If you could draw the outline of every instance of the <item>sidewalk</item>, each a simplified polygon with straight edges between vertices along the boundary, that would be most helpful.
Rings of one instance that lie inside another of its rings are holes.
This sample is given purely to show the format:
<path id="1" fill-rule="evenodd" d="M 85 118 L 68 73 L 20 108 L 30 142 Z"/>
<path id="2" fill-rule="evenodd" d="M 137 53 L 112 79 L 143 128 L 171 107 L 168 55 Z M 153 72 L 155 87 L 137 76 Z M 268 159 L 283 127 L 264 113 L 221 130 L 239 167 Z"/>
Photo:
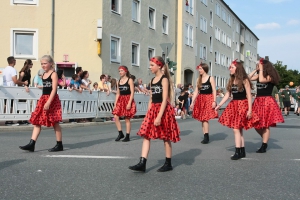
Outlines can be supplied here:
<path id="1" fill-rule="evenodd" d="M 100 122 L 94 122 L 76 123 L 65 122 L 61 124 L 60 124 L 62 129 L 67 128 L 82 127 L 95 126 L 99 125 L 97 126 L 108 124 L 113 124 L 116 122 L 112 121 L 104 121 Z M 0 122 L 0 133 L 11 132 L 15 132 L 30 131 L 33 129 L 33 125 L 28 125 L 10 126 L 6 126 L 4 123 L 6 122 Z M 132 122 L 139 122 L 143 120 L 145 118 L 139 118 L 135 119 L 131 119 Z M 53 129 L 53 127 L 48 127 L 42 126 L 42 130 L 49 129 Z M 120 120 L 123 121 L 125 120 Z"/>

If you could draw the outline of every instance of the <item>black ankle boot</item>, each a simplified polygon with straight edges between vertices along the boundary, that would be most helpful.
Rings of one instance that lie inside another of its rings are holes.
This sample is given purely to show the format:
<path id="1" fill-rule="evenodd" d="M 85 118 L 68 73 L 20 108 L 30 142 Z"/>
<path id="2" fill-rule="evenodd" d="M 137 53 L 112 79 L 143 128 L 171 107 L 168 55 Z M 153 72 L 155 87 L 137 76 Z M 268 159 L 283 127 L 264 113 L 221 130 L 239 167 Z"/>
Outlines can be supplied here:
<path id="1" fill-rule="evenodd" d="M 51 152 L 63 151 L 63 146 L 61 141 L 57 141 L 57 144 L 52 148 L 47 151 Z"/>
<path id="2" fill-rule="evenodd" d="M 146 165 L 147 159 L 143 157 L 141 157 L 140 160 L 141 161 L 137 164 L 133 166 L 130 166 L 129 169 L 136 171 L 145 172 L 146 170 Z"/>
<path id="3" fill-rule="evenodd" d="M 119 134 L 115 140 L 115 141 L 119 141 L 120 139 L 124 138 L 124 135 L 122 131 L 119 131 Z"/>
<path id="4" fill-rule="evenodd" d="M 200 142 L 203 144 L 208 144 L 209 142 L 209 133 L 205 133 L 204 135 L 204 139 Z"/>
<path id="5" fill-rule="evenodd" d="M 30 144 L 28 144 L 24 146 L 19 146 L 19 148 L 23 150 L 27 150 L 31 152 L 34 152 L 35 148 L 35 142 L 37 142 L 31 139 L 29 143 Z"/>
<path id="6" fill-rule="evenodd" d="M 241 158 L 245 158 L 246 156 L 245 147 L 241 147 Z"/>
<path id="7" fill-rule="evenodd" d="M 257 150 L 256 153 L 265 153 L 268 146 L 267 143 L 262 143 L 262 147 L 261 145 L 260 149 Z"/>
<path id="8" fill-rule="evenodd" d="M 128 133 L 126 133 L 126 137 L 122 140 L 122 142 L 126 142 L 130 141 L 130 136 L 129 138 L 130 134 Z"/>
<path id="9" fill-rule="evenodd" d="M 173 168 L 171 164 L 171 158 L 166 158 L 165 162 L 163 166 L 156 171 L 159 172 L 164 172 L 173 170 Z"/>
<path id="10" fill-rule="evenodd" d="M 231 157 L 231 160 L 237 160 L 241 158 L 241 148 L 236 148 L 235 154 Z"/>

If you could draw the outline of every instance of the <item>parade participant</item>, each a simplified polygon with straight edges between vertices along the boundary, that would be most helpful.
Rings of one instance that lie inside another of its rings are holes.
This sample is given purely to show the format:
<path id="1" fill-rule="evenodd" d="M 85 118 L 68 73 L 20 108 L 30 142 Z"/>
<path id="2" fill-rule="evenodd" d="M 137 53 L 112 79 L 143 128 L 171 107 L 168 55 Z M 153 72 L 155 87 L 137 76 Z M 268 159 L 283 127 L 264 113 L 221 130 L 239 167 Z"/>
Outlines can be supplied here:
<path id="1" fill-rule="evenodd" d="M 268 60 L 260 59 L 256 70 L 249 74 L 252 81 L 257 81 L 256 88 L 257 86 L 257 95 L 253 103 L 253 112 L 257 113 L 259 117 L 259 121 L 254 127 L 259 135 L 262 137 L 262 146 L 255 152 L 260 153 L 265 153 L 268 145 L 267 145 L 270 135 L 270 127 L 276 126 L 276 123 L 284 122 L 280 109 L 276 101 L 272 96 L 272 92 L 274 85 L 278 84 L 280 79 L 279 75 L 276 70 Z"/>
<path id="2" fill-rule="evenodd" d="M 208 65 L 204 63 L 202 63 L 196 68 L 199 72 L 199 76 L 197 80 L 197 87 L 196 87 L 194 92 L 191 106 L 190 106 L 193 111 L 193 118 L 197 120 L 202 122 L 202 130 L 204 135 L 204 139 L 200 143 L 205 144 L 209 143 L 209 120 L 213 119 L 218 117 L 218 115 L 214 108 L 217 106 L 216 99 L 216 86 L 214 78 L 210 76 L 207 74 L 209 69 Z"/>
<path id="3" fill-rule="evenodd" d="M 150 148 L 150 139 L 160 139 L 164 141 L 164 143 L 166 158 L 165 162 L 163 166 L 156 171 L 160 172 L 164 172 L 169 171 L 173 169 L 171 162 L 172 152 L 172 147 L 171 142 L 178 142 L 180 139 L 179 135 L 180 133 L 178 125 L 175 118 L 174 110 L 170 103 L 167 99 L 173 99 L 172 96 L 173 89 L 170 75 L 168 67 L 162 57 L 157 56 L 150 59 L 150 70 L 155 76 L 150 83 L 151 95 L 148 106 L 148 110 L 145 117 L 140 129 L 137 134 L 144 138 L 141 153 L 140 162 L 136 165 L 128 167 L 130 170 L 145 172 L 146 168 L 146 163 L 148 155 Z M 161 72 L 163 68 L 164 72 Z"/>
<path id="4" fill-rule="evenodd" d="M 118 141 L 123 138 L 122 142 L 126 142 L 130 141 L 130 136 L 131 126 L 130 119 L 135 115 L 136 111 L 136 105 L 134 99 L 134 84 L 132 79 L 130 78 L 131 76 L 126 66 L 120 66 L 119 69 L 120 79 L 117 86 L 117 90 L 115 102 L 113 111 L 112 113 L 114 116 L 116 126 L 119 132 L 119 134 L 115 140 L 116 141 Z M 126 137 L 124 138 L 120 121 L 120 117 L 125 117 L 126 129 Z"/>
<path id="5" fill-rule="evenodd" d="M 62 114 L 61 103 L 57 94 L 58 78 L 57 73 L 53 69 L 54 62 L 51 56 L 45 54 L 41 59 L 41 63 L 42 67 L 45 71 L 42 77 L 43 83 L 43 91 L 42 95 L 39 100 L 34 112 L 33 112 L 29 121 L 34 125 L 34 127 L 31 138 L 30 143 L 24 146 L 18 147 L 23 150 L 27 150 L 33 152 L 35 149 L 35 144 L 41 131 L 41 125 L 49 127 L 53 126 L 56 136 L 57 144 L 51 149 L 49 149 L 50 152 L 63 151 L 61 126 L 60 128 L 59 122 L 62 121 Z"/>
<path id="6" fill-rule="evenodd" d="M 217 111 L 228 99 L 231 93 L 233 98 L 227 106 L 222 114 L 219 119 L 219 122 L 223 125 L 233 129 L 235 140 L 235 154 L 230 158 L 233 160 L 237 160 L 241 158 L 246 157 L 245 148 L 244 138 L 243 133 L 243 129 L 247 130 L 253 127 L 255 123 L 257 123 L 259 119 L 256 113 L 252 113 L 252 99 L 251 94 L 252 84 L 249 78 L 246 73 L 242 63 L 235 60 L 232 63 L 229 68 L 230 72 L 230 77 L 229 81 L 227 85 L 227 91 L 224 97 L 219 104 L 215 109 Z"/>

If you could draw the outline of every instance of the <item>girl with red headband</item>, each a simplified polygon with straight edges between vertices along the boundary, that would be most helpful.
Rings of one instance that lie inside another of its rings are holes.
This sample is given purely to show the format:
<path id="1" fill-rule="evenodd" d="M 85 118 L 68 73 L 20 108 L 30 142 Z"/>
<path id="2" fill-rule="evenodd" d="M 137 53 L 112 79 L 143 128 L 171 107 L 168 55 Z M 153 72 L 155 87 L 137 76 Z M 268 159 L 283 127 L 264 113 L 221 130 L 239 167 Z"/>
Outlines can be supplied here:
<path id="1" fill-rule="evenodd" d="M 223 125 L 233 129 L 235 140 L 235 154 L 230 158 L 233 160 L 237 160 L 241 158 L 246 157 L 244 140 L 243 133 L 243 129 L 247 130 L 253 127 L 257 123 L 259 119 L 257 115 L 252 110 L 251 90 L 253 86 L 249 78 L 246 73 L 242 63 L 235 60 L 232 63 L 229 68 L 230 72 L 230 77 L 229 81 L 227 85 L 227 91 L 225 95 L 219 104 L 215 109 L 217 111 L 228 99 L 231 93 L 233 98 L 227 106 L 220 117 L 219 122 Z"/>
<path id="2" fill-rule="evenodd" d="M 150 83 L 151 92 L 151 96 L 148 107 L 148 110 L 140 129 L 137 134 L 144 138 L 143 141 L 141 156 L 140 161 L 138 164 L 129 167 L 130 170 L 145 172 L 146 168 L 146 163 L 148 155 L 150 148 L 150 139 L 160 139 L 164 141 L 164 143 L 166 158 L 165 162 L 163 166 L 156 171 L 160 172 L 164 172 L 169 171 L 173 169 L 171 164 L 172 148 L 171 142 L 177 142 L 180 140 L 179 133 L 179 128 L 175 118 L 174 108 L 169 103 L 168 99 L 172 99 L 172 94 L 173 90 L 169 70 L 162 57 L 158 56 L 150 59 L 150 70 L 155 76 Z"/>
<path id="3" fill-rule="evenodd" d="M 218 115 L 214 108 L 217 106 L 216 99 L 216 86 L 214 78 L 210 76 L 207 74 L 209 69 L 208 65 L 204 63 L 200 63 L 200 65 L 196 67 L 199 72 L 199 76 L 197 80 L 197 86 L 194 92 L 191 106 L 190 106 L 193 111 L 193 118 L 197 120 L 202 122 L 202 128 L 204 136 L 204 139 L 200 142 L 203 144 L 207 144 L 209 141 L 209 120 L 218 117 Z"/>
<path id="4" fill-rule="evenodd" d="M 135 115 L 136 111 L 136 105 L 134 99 L 134 84 L 132 79 L 130 78 L 131 76 L 126 66 L 120 66 L 119 69 L 120 79 L 117 85 L 117 90 L 115 102 L 113 111 L 112 113 L 114 116 L 116 126 L 119 132 L 119 134 L 115 140 L 116 141 L 118 141 L 123 138 L 122 142 L 126 142 L 130 141 L 130 137 L 131 126 L 130 119 Z M 121 117 L 122 116 L 126 117 L 125 118 L 126 128 L 126 135 L 125 139 L 123 134 L 121 125 L 119 117 Z"/>
<path id="5" fill-rule="evenodd" d="M 280 77 L 276 70 L 268 60 L 260 59 L 260 60 L 257 66 L 257 69 L 250 73 L 249 76 L 252 81 L 257 81 L 256 88 L 257 86 L 257 94 L 255 99 L 253 103 L 253 111 L 257 113 L 260 119 L 258 125 L 257 123 L 254 127 L 259 135 L 262 137 L 262 144 L 260 148 L 255 152 L 260 153 L 265 153 L 268 145 L 267 145 L 270 135 L 270 127 L 276 126 L 276 123 L 283 123 L 284 121 L 282 114 L 278 105 L 272 95 L 273 87 L 279 83 Z"/>

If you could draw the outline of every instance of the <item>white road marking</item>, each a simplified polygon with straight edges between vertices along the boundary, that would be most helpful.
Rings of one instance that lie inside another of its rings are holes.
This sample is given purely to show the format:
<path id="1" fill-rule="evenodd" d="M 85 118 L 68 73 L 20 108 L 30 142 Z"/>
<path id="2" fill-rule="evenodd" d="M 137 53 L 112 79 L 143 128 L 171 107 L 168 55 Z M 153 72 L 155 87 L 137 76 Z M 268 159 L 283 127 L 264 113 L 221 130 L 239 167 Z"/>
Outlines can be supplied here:
<path id="1" fill-rule="evenodd" d="M 42 157 L 58 158 L 87 158 L 102 159 L 100 158 L 105 159 L 127 159 L 131 157 L 121 156 L 97 156 L 81 155 L 43 155 Z"/>
<path id="2" fill-rule="evenodd" d="M 290 159 L 296 161 L 300 161 L 300 159 Z"/>

